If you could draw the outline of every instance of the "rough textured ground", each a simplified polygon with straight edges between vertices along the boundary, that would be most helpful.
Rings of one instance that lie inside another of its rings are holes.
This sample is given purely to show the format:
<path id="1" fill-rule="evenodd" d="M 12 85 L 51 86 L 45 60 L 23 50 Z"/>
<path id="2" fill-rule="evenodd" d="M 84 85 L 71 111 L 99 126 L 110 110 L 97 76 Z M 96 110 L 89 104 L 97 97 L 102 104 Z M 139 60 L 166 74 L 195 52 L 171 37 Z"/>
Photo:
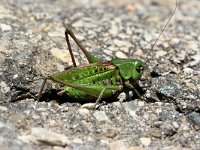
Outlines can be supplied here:
<path id="1" fill-rule="evenodd" d="M 33 1 L 27 0 L 0 0 L 0 7 L 0 122 L 0 149 L 54 149 L 58 150 L 83 149 L 127 149 L 131 150 L 156 149 L 200 149 L 200 49 L 200 0 L 181 0 L 177 10 L 170 24 L 148 57 L 149 61 L 143 77 L 144 81 L 140 83 L 144 91 L 143 99 L 134 99 L 130 101 L 118 102 L 105 102 L 96 110 L 82 108 L 79 101 L 73 101 L 68 98 L 55 95 L 60 88 L 55 84 L 49 82 L 41 102 L 36 101 L 37 94 L 42 81 L 43 76 L 61 71 L 72 65 L 64 37 L 65 27 L 71 26 L 83 45 L 94 54 L 108 61 L 113 56 L 124 58 L 137 58 L 145 61 L 148 51 L 164 25 L 175 5 L 175 1 L 161 0 L 148 1 L 114 0 L 110 2 L 103 0 L 76 0 L 72 2 L 68 0 L 37 0 Z M 87 63 L 78 47 L 71 41 L 75 55 L 80 64 Z"/>

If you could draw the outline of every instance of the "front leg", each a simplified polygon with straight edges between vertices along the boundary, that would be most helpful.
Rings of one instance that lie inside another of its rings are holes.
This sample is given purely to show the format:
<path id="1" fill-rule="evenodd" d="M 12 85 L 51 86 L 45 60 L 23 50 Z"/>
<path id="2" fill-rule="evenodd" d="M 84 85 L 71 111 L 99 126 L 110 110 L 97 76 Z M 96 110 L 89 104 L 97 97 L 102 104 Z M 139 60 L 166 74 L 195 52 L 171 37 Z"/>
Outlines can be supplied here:
<path id="1" fill-rule="evenodd" d="M 135 94 L 136 92 L 136 95 L 140 98 L 142 98 L 141 94 L 137 91 L 133 85 L 128 81 L 125 81 L 125 86 L 128 88 L 132 89 L 134 92 Z"/>

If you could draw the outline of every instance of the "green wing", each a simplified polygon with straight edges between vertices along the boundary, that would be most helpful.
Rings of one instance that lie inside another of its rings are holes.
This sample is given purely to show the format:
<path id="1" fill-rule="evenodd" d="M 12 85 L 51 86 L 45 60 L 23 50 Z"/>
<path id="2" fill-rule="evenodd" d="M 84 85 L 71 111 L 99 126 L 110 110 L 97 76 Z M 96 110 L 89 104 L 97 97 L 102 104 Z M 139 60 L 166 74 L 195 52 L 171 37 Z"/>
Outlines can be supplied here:
<path id="1" fill-rule="evenodd" d="M 70 97 L 77 99 L 85 99 L 93 97 L 98 97 L 102 90 L 105 89 L 103 93 L 103 97 L 108 97 L 113 95 L 113 91 L 117 91 L 121 90 L 121 86 L 116 84 L 117 79 L 120 79 L 118 71 L 116 67 L 109 61 L 110 62 L 107 62 L 91 64 L 83 66 L 71 68 L 67 70 L 60 73 L 55 74 L 51 76 L 49 76 L 50 79 L 61 84 L 65 85 L 64 89 Z"/>

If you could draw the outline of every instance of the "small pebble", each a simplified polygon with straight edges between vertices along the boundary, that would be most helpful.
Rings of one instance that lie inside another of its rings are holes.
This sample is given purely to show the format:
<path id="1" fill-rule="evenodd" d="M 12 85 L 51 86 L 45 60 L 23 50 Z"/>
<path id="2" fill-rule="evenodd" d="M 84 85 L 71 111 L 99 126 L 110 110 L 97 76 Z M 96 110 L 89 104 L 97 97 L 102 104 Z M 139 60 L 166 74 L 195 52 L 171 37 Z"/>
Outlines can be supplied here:
<path id="1" fill-rule="evenodd" d="M 75 143 L 83 144 L 83 140 L 79 138 L 74 138 L 72 142 Z"/>
<path id="2" fill-rule="evenodd" d="M 159 58 L 164 56 L 168 53 L 166 51 L 161 50 L 156 52 L 156 56 L 154 57 Z"/>
<path id="3" fill-rule="evenodd" d="M 52 131 L 50 131 L 44 128 L 33 128 L 31 129 L 31 133 L 32 134 L 28 135 L 19 136 L 19 139 L 23 140 L 25 142 L 31 142 L 29 141 L 36 143 L 41 143 L 54 146 L 65 146 L 70 143 L 71 143 L 65 135 L 56 133 Z"/>
<path id="4" fill-rule="evenodd" d="M 90 113 L 88 109 L 84 108 L 79 108 L 78 110 L 79 114 L 83 115 L 84 116 L 88 116 Z"/>
<path id="5" fill-rule="evenodd" d="M 144 101 L 139 101 L 138 104 L 138 106 L 143 107 L 145 105 Z"/>
<path id="6" fill-rule="evenodd" d="M 119 52 L 116 52 L 116 57 L 121 58 L 127 58 L 128 56 L 122 52 L 121 51 L 117 51 Z"/>
<path id="7" fill-rule="evenodd" d="M 177 129 L 180 127 L 178 123 L 176 122 L 172 122 L 172 125 Z"/>
<path id="8" fill-rule="evenodd" d="M 126 6 L 126 10 L 130 13 L 135 11 L 135 10 L 134 6 L 129 4 L 129 5 Z"/>
<path id="9" fill-rule="evenodd" d="M 2 81 L 0 83 L 0 91 L 3 93 L 8 93 L 10 91 L 10 87 L 8 87 L 6 83 Z"/>
<path id="10" fill-rule="evenodd" d="M 0 129 L 5 127 L 8 126 L 4 123 L 0 121 Z"/>
<path id="11" fill-rule="evenodd" d="M 125 46 L 128 44 L 127 41 L 117 40 L 119 39 L 114 39 L 113 42 L 116 46 L 120 47 Z"/>
<path id="12" fill-rule="evenodd" d="M 134 53 L 134 56 L 140 56 L 144 55 L 142 50 L 141 49 L 137 49 Z"/>
<path id="13" fill-rule="evenodd" d="M 145 41 L 150 42 L 152 41 L 152 36 L 150 34 L 146 34 L 144 35 Z"/>
<path id="14" fill-rule="evenodd" d="M 7 32 L 12 31 L 12 27 L 9 25 L 5 24 L 1 23 L 3 24 L 0 24 L 2 32 Z"/>
<path id="15" fill-rule="evenodd" d="M 148 146 L 151 144 L 151 138 L 142 137 L 141 139 L 140 137 L 140 140 L 141 144 L 147 147 Z"/>
<path id="16" fill-rule="evenodd" d="M 92 109 L 93 109 L 93 108 L 95 104 L 96 103 L 86 103 L 82 105 L 81 104 L 81 108 Z M 100 104 L 99 104 L 94 107 L 97 108 L 98 108 Z"/>
<path id="17" fill-rule="evenodd" d="M 198 51 L 199 47 L 198 49 L 198 44 L 195 42 L 191 41 L 187 41 L 187 45 L 188 44 L 186 48 L 186 49 L 194 51 Z"/>
<path id="18" fill-rule="evenodd" d="M 13 77 L 13 79 L 17 79 L 18 78 L 18 74 L 15 74 Z"/>
<path id="19" fill-rule="evenodd" d="M 184 68 L 183 71 L 185 74 L 190 74 L 194 73 L 194 69 L 190 68 Z"/>
<path id="20" fill-rule="evenodd" d="M 200 114 L 196 112 L 193 112 L 188 115 L 188 119 L 196 126 L 200 129 Z"/>
<path id="21" fill-rule="evenodd" d="M 97 111 L 92 115 L 98 120 L 96 121 L 103 122 L 112 123 L 112 122 L 108 117 L 104 111 Z"/>
<path id="22" fill-rule="evenodd" d="M 52 55 L 61 60 L 64 62 L 68 62 L 71 61 L 70 55 L 68 51 L 66 50 L 62 50 L 57 48 L 53 48 L 49 51 L 53 54 Z"/>
<path id="23" fill-rule="evenodd" d="M 125 142 L 119 141 L 115 141 L 113 142 L 109 145 L 110 149 L 111 150 L 127 150 L 127 148 L 125 144 L 123 143 Z"/>
<path id="24" fill-rule="evenodd" d="M 126 95 L 123 91 L 122 93 L 120 93 L 118 97 L 117 97 L 121 103 L 122 102 L 125 100 L 126 100 Z"/>
<path id="25" fill-rule="evenodd" d="M 132 116 L 135 117 L 136 115 L 136 111 L 137 111 L 141 108 L 139 106 L 133 103 L 128 102 L 124 102 L 123 104 L 124 108 L 126 111 L 127 112 Z"/>
<path id="26" fill-rule="evenodd" d="M 128 150 L 144 150 L 144 148 L 142 147 L 136 146 L 132 146 L 127 149 Z"/>
<path id="27" fill-rule="evenodd" d="M 7 107 L 3 106 L 0 105 L 0 111 L 7 111 L 9 109 Z"/>
<path id="28" fill-rule="evenodd" d="M 163 121 L 154 121 L 154 126 L 156 127 L 160 127 L 162 125 Z"/>

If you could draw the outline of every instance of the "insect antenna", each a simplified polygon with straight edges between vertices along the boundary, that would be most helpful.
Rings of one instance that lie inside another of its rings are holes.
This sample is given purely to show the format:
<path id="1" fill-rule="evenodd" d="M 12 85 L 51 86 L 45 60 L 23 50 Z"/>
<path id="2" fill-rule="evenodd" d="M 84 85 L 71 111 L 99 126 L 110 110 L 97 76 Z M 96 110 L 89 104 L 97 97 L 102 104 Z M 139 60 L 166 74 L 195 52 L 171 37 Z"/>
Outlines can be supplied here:
<path id="1" fill-rule="evenodd" d="M 159 39 L 160 37 L 163 33 L 171 20 L 171 19 L 174 15 L 178 5 L 178 1 L 177 3 L 178 0 L 176 0 L 176 4 L 174 9 L 168 20 L 165 25 L 162 29 L 159 35 L 156 39 L 152 46 L 151 47 L 151 48 L 148 53 L 145 59 L 144 67 L 148 61 L 148 56 L 149 56 L 151 51 L 153 50 L 155 45 Z"/>

